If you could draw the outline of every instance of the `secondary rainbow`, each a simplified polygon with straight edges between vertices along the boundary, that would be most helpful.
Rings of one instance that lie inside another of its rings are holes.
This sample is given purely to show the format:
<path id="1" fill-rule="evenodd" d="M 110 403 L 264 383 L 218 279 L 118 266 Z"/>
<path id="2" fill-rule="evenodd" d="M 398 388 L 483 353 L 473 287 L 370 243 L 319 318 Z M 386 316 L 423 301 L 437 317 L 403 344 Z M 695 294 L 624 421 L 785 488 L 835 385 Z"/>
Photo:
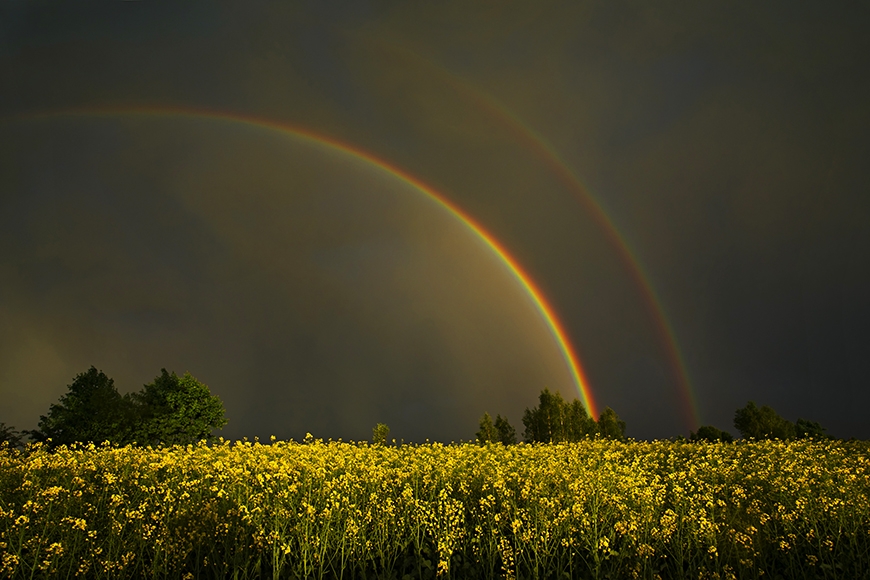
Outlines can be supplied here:
<path id="1" fill-rule="evenodd" d="M 604 233 L 619 252 L 638 288 L 647 308 L 662 336 L 669 362 L 682 395 L 683 413 L 686 421 L 691 430 L 697 430 L 701 423 L 700 414 L 683 355 L 680 351 L 674 330 L 667 317 L 663 305 L 640 262 L 623 236 L 608 215 L 580 179 L 568 166 L 553 146 L 544 138 L 520 120 L 515 114 L 488 95 L 482 94 L 478 96 L 493 113 L 497 115 L 542 158 L 561 179 L 578 194 L 577 197 L 601 226 Z"/>
<path id="2" fill-rule="evenodd" d="M 543 293 L 519 264 L 497 240 L 470 216 L 443 195 L 417 177 L 369 152 L 330 136 L 323 135 L 310 129 L 265 118 L 224 111 L 175 107 L 149 107 L 111 107 L 66 109 L 31 113 L 18 116 L 18 120 L 74 116 L 97 117 L 143 116 L 195 118 L 245 124 L 310 140 L 365 161 L 381 170 L 406 183 L 425 195 L 458 219 L 493 251 L 524 289 L 542 317 L 558 345 L 569 372 L 588 412 L 595 418 L 598 414 L 588 379 L 564 328 Z"/>

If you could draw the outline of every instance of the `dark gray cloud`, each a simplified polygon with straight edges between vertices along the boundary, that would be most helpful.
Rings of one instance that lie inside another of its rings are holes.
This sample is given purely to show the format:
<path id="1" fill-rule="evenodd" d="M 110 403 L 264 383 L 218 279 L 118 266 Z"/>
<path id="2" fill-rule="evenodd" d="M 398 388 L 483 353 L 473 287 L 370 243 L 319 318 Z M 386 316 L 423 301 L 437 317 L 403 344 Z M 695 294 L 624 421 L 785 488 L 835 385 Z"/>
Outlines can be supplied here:
<path id="1" fill-rule="evenodd" d="M 501 264 L 453 218 L 385 172 L 319 145 L 237 123 L 166 116 L 21 117 L 30 111 L 151 105 L 223 110 L 296 124 L 353 144 L 418 176 L 470 213 L 505 245 L 549 297 L 587 369 L 598 403 L 616 408 L 635 436 L 667 436 L 688 431 L 665 337 L 613 240 L 530 135 L 544 139 L 607 212 L 649 276 L 685 359 L 703 421 L 729 428 L 734 409 L 751 399 L 772 405 L 788 417 L 818 419 L 837 435 L 870 437 L 861 410 L 869 402 L 866 375 L 870 199 L 867 195 L 868 107 L 866 8 L 739 4 L 721 6 L 548 2 L 513 4 L 321 3 L 261 6 L 157 7 L 135 2 L 84 10 L 28 4 L 3 6 L 0 29 L 0 226 L 0 382 L 5 422 L 30 428 L 76 373 L 94 364 L 114 376 L 122 389 L 135 389 L 165 367 L 200 377 L 225 399 L 230 415 L 229 435 L 366 436 L 373 423 L 386 420 L 405 439 L 470 437 L 483 410 L 508 413 L 514 423 L 544 385 L 572 394 L 556 345 L 529 300 Z"/>

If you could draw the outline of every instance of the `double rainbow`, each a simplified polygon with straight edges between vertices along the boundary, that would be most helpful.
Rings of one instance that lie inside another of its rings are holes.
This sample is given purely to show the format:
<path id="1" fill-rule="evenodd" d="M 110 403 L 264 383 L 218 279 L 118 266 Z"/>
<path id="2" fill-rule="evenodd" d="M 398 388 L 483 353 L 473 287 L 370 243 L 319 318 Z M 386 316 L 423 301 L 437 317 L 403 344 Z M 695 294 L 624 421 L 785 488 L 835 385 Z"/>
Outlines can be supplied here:
<path id="1" fill-rule="evenodd" d="M 674 329 L 666 315 L 664 306 L 641 263 L 627 240 L 590 190 L 574 172 L 553 145 L 496 98 L 436 62 L 401 45 L 380 38 L 375 40 L 368 39 L 372 45 L 383 52 L 407 61 L 415 69 L 424 68 L 429 77 L 436 78 L 469 101 L 511 133 L 527 148 L 532 152 L 571 190 L 587 212 L 600 226 L 602 232 L 617 251 L 631 276 L 659 333 L 677 385 L 682 395 L 682 412 L 689 429 L 696 430 L 701 422 L 699 409 L 685 360 L 679 348 Z"/>

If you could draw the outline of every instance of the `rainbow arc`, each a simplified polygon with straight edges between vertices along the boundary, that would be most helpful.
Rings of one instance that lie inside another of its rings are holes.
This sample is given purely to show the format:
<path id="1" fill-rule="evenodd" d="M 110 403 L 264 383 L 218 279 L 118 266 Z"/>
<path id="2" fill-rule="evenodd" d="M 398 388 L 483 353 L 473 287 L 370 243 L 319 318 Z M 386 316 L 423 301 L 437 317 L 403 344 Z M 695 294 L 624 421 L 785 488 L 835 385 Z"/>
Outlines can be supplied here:
<path id="1" fill-rule="evenodd" d="M 16 117 L 21 120 L 67 117 L 121 117 L 130 116 L 179 117 L 239 123 L 282 133 L 313 142 L 363 161 L 407 184 L 428 197 L 457 219 L 488 247 L 506 267 L 528 295 L 551 333 L 560 350 L 568 371 L 588 412 L 595 418 L 598 414 L 588 379 L 566 331 L 556 315 L 555 310 L 531 277 L 501 243 L 479 223 L 449 199 L 419 178 L 383 159 L 356 146 L 316 132 L 310 129 L 269 119 L 232 112 L 176 107 L 149 107 L 112 107 L 68 109 L 33 113 Z"/>

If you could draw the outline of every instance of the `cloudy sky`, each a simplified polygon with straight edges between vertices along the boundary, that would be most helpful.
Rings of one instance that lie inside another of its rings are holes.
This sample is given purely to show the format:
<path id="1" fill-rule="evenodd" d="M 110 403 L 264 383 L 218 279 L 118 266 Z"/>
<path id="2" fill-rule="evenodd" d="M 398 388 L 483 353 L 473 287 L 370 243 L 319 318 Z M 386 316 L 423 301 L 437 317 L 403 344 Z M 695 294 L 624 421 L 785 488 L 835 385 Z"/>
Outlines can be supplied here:
<path id="1" fill-rule="evenodd" d="M 514 2 L 365 2 L 321 0 L 262 4 L 121 2 L 85 8 L 34 2 L 2 3 L 0 22 L 0 422 L 31 429 L 77 374 L 94 365 L 114 378 L 121 393 L 138 389 L 165 369 L 194 374 L 224 400 L 229 421 L 224 436 L 369 438 L 373 424 L 385 421 L 398 439 L 471 439 L 482 412 L 506 414 L 515 426 L 544 386 L 579 398 L 565 349 L 579 360 L 596 408 L 613 407 L 638 439 L 686 434 L 700 423 L 731 429 L 734 410 L 750 401 L 770 405 L 788 419 L 816 419 L 836 436 L 870 437 L 870 302 L 870 42 L 867 6 L 782 3 Z M 429 195 L 438 195 L 491 235 L 543 296 L 567 340 L 561 341 L 516 273 L 468 224 Z"/>

